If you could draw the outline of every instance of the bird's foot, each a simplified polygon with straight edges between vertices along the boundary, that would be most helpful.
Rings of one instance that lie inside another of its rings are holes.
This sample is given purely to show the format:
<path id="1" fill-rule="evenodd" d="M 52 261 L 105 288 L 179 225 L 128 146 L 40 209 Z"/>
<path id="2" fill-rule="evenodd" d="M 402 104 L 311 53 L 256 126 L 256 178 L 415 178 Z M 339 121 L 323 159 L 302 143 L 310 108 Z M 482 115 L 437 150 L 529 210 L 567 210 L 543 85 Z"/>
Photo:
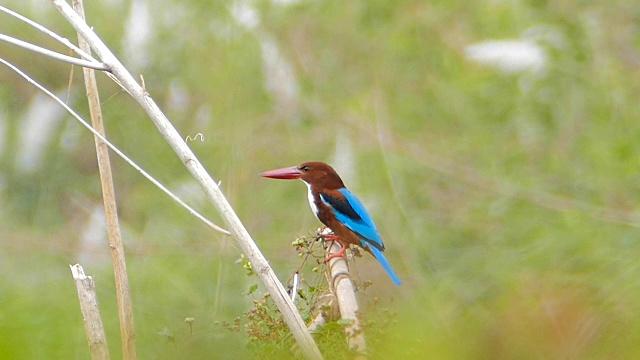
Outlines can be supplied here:
<path id="1" fill-rule="evenodd" d="M 339 237 L 337 235 L 333 234 L 323 234 L 322 236 L 325 240 L 332 241 L 338 241 L 339 239 Z"/>
<path id="2" fill-rule="evenodd" d="M 344 246 L 337 252 L 332 254 L 331 254 L 323 261 L 326 263 L 328 262 L 332 259 L 338 257 L 343 257 L 348 247 Z"/>

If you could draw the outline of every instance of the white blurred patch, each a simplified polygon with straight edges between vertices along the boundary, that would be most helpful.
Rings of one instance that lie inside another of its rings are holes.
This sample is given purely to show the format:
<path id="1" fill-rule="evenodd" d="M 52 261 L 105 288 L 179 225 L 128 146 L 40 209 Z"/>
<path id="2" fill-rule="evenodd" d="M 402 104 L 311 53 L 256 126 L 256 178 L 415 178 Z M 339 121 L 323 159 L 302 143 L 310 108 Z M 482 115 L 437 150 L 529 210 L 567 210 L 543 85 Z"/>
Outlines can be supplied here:
<path id="1" fill-rule="evenodd" d="M 530 70 L 537 72 L 542 70 L 545 66 L 547 62 L 547 57 L 545 52 L 542 48 L 534 42 L 529 40 L 490 40 L 465 47 L 465 54 L 467 58 L 476 62 L 494 67 L 506 73 L 515 73 Z"/>
<path id="2" fill-rule="evenodd" d="M 282 55 L 275 40 L 270 35 L 266 35 L 259 37 L 262 51 L 264 72 L 265 74 L 265 84 L 266 88 L 273 97 L 276 103 L 276 107 L 280 113 L 290 116 L 295 115 L 299 96 L 299 90 L 297 80 L 294 73 L 293 67 L 289 61 Z"/>
<path id="3" fill-rule="evenodd" d="M 539 98 L 545 91 L 544 85 L 539 81 L 546 76 L 549 61 L 547 50 L 554 49 L 561 54 L 566 45 L 566 37 L 562 31 L 555 27 L 543 24 L 530 27 L 523 32 L 520 39 L 498 40 L 491 40 L 468 46 L 465 50 L 466 58 L 493 67 L 503 72 L 518 75 L 517 81 L 522 97 L 534 96 Z M 534 121 L 524 114 L 518 112 L 512 119 L 516 127 L 519 141 L 523 146 L 536 146 L 539 142 L 543 132 L 538 121 Z"/>
<path id="4" fill-rule="evenodd" d="M 81 230 L 79 241 L 77 257 L 79 263 L 83 264 L 94 263 L 99 260 L 105 260 L 109 259 L 108 244 L 105 213 L 102 205 L 100 204 L 94 206 L 85 225 Z"/>
<path id="5" fill-rule="evenodd" d="M 534 73 L 543 74 L 548 62 L 548 56 L 545 49 L 546 46 L 562 49 L 565 43 L 564 38 L 559 30 L 551 26 L 545 25 L 539 25 L 528 28 L 524 31 L 520 39 L 490 40 L 470 45 L 465 48 L 465 56 L 470 60 L 496 68 L 506 73 L 517 73 L 529 71 Z"/>
<path id="6" fill-rule="evenodd" d="M 78 263 L 85 264 L 101 265 L 111 259 L 111 251 L 108 238 L 107 223 L 103 203 L 87 203 L 82 209 L 88 211 L 89 215 L 84 225 L 80 230 L 76 255 Z M 134 237 L 130 230 L 125 226 L 124 222 L 120 221 L 120 233 L 124 244 L 130 244 Z"/>
<path id="7" fill-rule="evenodd" d="M 167 106 L 168 109 L 177 113 L 184 112 L 187 110 L 189 103 L 189 95 L 187 90 L 183 84 L 178 79 L 173 79 L 170 84 L 169 89 L 168 101 Z"/>
<path id="8" fill-rule="evenodd" d="M 194 127 L 197 129 L 203 129 L 208 128 L 209 125 L 211 121 L 211 111 L 210 107 L 203 105 L 198 110 L 195 116 L 195 122 Z"/>
<path id="9" fill-rule="evenodd" d="M 55 130 L 59 125 L 65 110 L 56 102 L 44 94 L 38 93 L 34 97 L 26 112 L 22 121 L 17 144 L 16 169 L 26 172 L 32 172 L 41 167 L 44 154 L 47 146 L 50 142 L 52 137 L 56 132 Z"/>
<path id="10" fill-rule="evenodd" d="M 148 56 L 150 45 L 153 41 L 152 37 L 153 31 L 152 16 L 150 11 L 150 7 L 147 0 L 134 0 L 131 4 L 130 14 L 126 21 L 123 42 L 123 54 L 124 62 L 128 68 L 133 69 L 132 73 L 140 72 L 149 64 L 150 60 Z"/>
<path id="11" fill-rule="evenodd" d="M 278 46 L 276 39 L 259 26 L 261 21 L 260 15 L 253 5 L 251 1 L 235 1 L 230 9 L 232 15 L 238 24 L 255 35 L 259 42 L 261 47 L 264 73 L 265 77 L 265 87 L 274 100 L 276 109 L 279 114 L 288 117 L 296 117 L 299 99 L 299 89 L 298 82 L 295 75 L 294 68 L 291 64 L 282 54 Z"/>
<path id="12" fill-rule="evenodd" d="M 290 5 L 297 4 L 301 2 L 301 0 L 272 0 L 272 2 L 273 4 L 285 6 Z"/>
<path id="13" fill-rule="evenodd" d="M 236 1 L 230 6 L 231 14 L 236 21 L 242 26 L 246 29 L 251 31 L 256 29 L 256 28 L 260 23 L 260 19 L 257 11 L 249 1 Z"/>

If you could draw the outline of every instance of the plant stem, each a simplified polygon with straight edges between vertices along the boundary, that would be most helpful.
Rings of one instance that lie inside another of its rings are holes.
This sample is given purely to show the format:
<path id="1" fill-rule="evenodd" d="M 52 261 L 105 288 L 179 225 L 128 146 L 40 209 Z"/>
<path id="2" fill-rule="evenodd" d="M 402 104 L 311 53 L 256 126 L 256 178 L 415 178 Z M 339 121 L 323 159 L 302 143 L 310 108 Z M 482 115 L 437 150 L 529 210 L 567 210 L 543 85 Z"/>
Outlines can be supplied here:
<path id="1" fill-rule="evenodd" d="M 113 180 L 109 157 L 108 148 L 103 141 L 94 136 L 100 176 L 107 226 L 107 230 L 113 265 L 115 279 L 118 310 L 123 356 L 125 360 L 137 360 L 135 345 L 135 330 L 133 318 L 132 301 L 126 266 L 125 254 L 119 225 Z M 96 79 L 94 70 L 85 67 L 83 69 L 86 91 L 93 128 L 104 137 L 105 133 Z M 84 19 L 84 12 L 82 0 L 73 0 L 73 5 L 77 13 Z M 87 53 L 91 51 L 88 43 L 78 33 L 78 40 L 80 48 Z"/>

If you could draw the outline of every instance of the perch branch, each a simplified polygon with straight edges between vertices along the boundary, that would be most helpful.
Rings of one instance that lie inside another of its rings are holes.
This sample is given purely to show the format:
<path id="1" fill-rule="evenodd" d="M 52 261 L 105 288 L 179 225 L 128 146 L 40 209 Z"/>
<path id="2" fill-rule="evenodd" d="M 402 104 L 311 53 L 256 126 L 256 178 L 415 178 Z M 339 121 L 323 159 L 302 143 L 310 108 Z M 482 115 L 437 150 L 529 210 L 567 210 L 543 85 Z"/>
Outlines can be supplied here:
<path id="1" fill-rule="evenodd" d="M 109 360 L 109 355 L 106 337 L 98 306 L 95 288 L 95 284 L 91 276 L 86 276 L 81 265 L 77 264 L 75 265 L 69 265 L 76 286 L 84 325 L 91 354 L 93 360 Z"/>
<path id="2" fill-rule="evenodd" d="M 284 319 L 307 359 L 322 359 L 321 354 L 297 309 L 273 271 L 217 185 L 213 178 L 209 175 L 179 134 L 146 91 L 142 88 L 108 48 L 80 17 L 76 14 L 64 0 L 51 0 L 54 5 L 74 28 L 91 46 L 101 60 L 110 67 L 114 75 L 146 112 L 165 139 L 173 149 L 192 175 L 196 179 L 225 221 L 232 235 L 236 240 L 244 253 L 252 264 L 256 272 L 269 291 L 275 303 L 283 315 Z"/>
<path id="3" fill-rule="evenodd" d="M 330 286 L 337 300 L 341 319 L 351 321 L 351 323 L 345 327 L 349 349 L 358 354 L 355 358 L 360 359 L 366 358 L 366 346 L 365 335 L 361 327 L 357 314 L 359 309 L 357 300 L 355 294 L 355 289 L 351 279 L 347 260 L 343 257 L 334 257 L 329 262 L 329 267 L 331 278 Z M 341 247 L 337 242 L 333 241 L 329 250 L 330 254 L 337 253 Z"/>

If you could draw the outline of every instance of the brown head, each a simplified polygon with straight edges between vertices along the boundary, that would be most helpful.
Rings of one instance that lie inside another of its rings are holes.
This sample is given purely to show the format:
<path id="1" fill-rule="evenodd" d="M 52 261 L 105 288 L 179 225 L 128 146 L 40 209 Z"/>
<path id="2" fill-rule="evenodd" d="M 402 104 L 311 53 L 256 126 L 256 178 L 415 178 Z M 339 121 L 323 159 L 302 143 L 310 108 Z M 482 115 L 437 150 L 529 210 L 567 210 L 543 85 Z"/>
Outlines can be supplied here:
<path id="1" fill-rule="evenodd" d="M 304 181 L 319 191 L 322 190 L 328 190 L 344 188 L 344 185 L 341 179 L 334 169 L 329 165 L 323 162 L 309 161 L 311 162 L 305 162 L 297 166 L 268 171 L 261 174 L 263 177 L 279 179 L 299 179 Z"/>

